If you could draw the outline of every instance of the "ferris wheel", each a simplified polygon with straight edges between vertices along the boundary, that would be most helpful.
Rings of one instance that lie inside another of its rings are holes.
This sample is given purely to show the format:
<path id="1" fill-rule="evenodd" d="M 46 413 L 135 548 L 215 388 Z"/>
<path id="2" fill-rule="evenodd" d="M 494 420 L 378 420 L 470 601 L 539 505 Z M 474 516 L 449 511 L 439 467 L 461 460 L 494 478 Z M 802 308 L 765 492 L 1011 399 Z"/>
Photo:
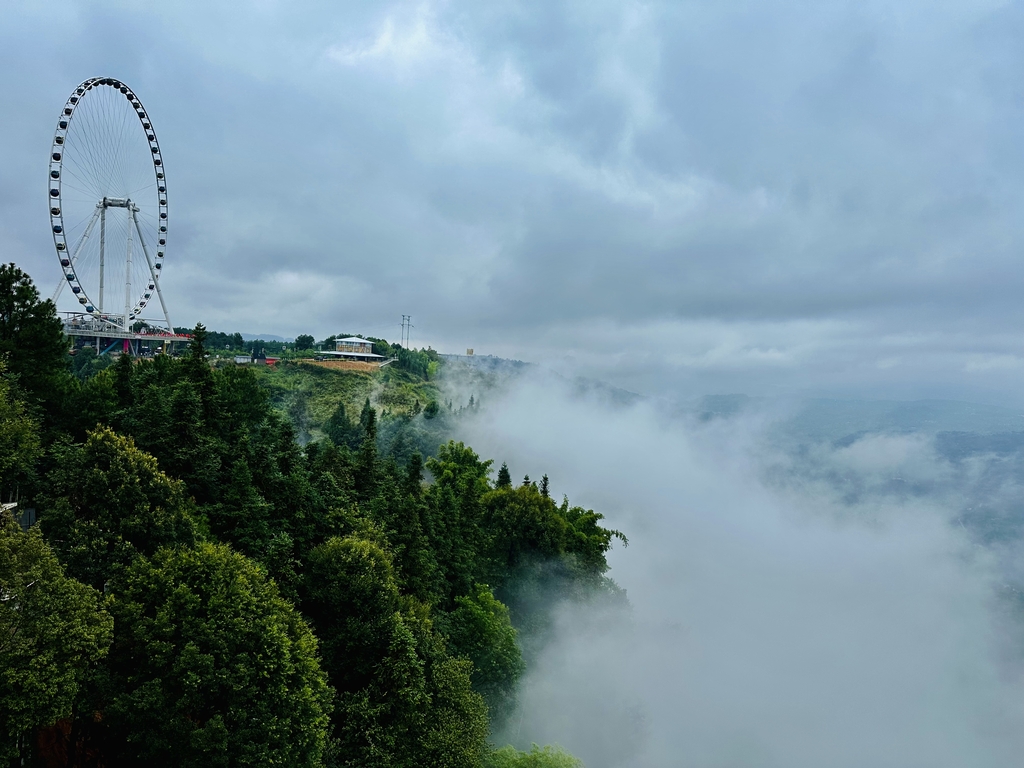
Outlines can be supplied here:
<path id="1" fill-rule="evenodd" d="M 109 328 L 129 331 L 156 294 L 169 332 L 174 333 L 160 287 L 167 237 L 168 220 L 167 191 L 162 154 L 149 116 L 135 92 L 114 78 L 92 78 L 80 84 L 70 95 L 60 115 L 51 150 L 49 169 L 49 201 L 52 234 L 63 277 L 53 298 L 55 303 L 65 286 L 71 290 L 84 313 Z"/>

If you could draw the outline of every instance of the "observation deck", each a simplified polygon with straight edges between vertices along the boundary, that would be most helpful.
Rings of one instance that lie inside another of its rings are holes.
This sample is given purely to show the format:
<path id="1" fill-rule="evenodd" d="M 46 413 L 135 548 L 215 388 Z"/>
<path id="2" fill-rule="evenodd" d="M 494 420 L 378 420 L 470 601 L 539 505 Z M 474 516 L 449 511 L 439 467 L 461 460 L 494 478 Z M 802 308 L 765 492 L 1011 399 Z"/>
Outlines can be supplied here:
<path id="1" fill-rule="evenodd" d="M 124 315 L 110 315 L 110 320 L 87 313 L 61 312 L 65 335 L 73 337 L 85 337 L 114 341 L 123 340 L 129 342 L 146 342 L 161 344 L 180 342 L 187 343 L 191 340 L 191 335 L 174 333 L 151 326 L 142 328 L 137 331 L 123 328 Z"/>

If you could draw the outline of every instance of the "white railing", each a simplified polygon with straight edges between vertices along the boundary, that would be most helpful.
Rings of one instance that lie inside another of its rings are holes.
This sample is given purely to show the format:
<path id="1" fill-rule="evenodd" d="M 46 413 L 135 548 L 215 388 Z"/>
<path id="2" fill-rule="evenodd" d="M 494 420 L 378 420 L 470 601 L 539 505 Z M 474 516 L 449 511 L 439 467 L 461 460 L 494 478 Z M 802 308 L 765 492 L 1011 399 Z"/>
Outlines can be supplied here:
<path id="1" fill-rule="evenodd" d="M 179 340 L 188 340 L 188 336 L 170 332 L 165 329 L 151 326 L 144 326 L 137 331 L 123 328 L 123 316 L 98 317 L 88 313 L 79 313 L 69 312 L 63 314 L 64 333 L 73 336 L 97 336 L 107 338 L 128 338 L 132 339 L 145 338 Z"/>

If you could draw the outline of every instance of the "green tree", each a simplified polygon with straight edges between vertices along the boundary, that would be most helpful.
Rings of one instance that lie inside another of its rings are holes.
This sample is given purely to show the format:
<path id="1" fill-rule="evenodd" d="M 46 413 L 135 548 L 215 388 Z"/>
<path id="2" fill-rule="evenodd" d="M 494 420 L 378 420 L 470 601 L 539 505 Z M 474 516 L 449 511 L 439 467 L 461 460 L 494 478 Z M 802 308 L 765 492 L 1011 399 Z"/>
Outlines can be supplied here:
<path id="1" fill-rule="evenodd" d="M 590 510 L 570 506 L 567 499 L 560 506 L 542 495 L 534 483 L 524 483 L 521 487 L 493 489 L 480 500 L 485 509 L 483 527 L 486 532 L 482 562 L 486 564 L 486 578 L 503 604 L 508 605 L 526 660 L 533 659 L 550 636 L 552 624 L 551 605 L 556 600 L 586 601 L 599 594 L 624 600 L 624 593 L 605 575 L 608 569 L 606 554 L 614 537 L 626 542 L 621 533 L 600 526 L 602 516 Z"/>
<path id="2" fill-rule="evenodd" d="M 359 424 L 364 436 L 371 430 L 374 430 L 374 437 L 376 433 L 376 411 L 372 406 L 368 397 L 365 402 L 360 414 Z"/>
<path id="3" fill-rule="evenodd" d="M 381 530 L 386 537 L 396 570 L 396 579 L 402 591 L 426 602 L 430 601 L 437 590 L 437 565 L 428 540 L 423 530 L 422 459 L 417 451 L 412 456 L 404 473 L 389 463 L 379 469 L 373 497 L 366 509 L 369 517 Z"/>
<path id="4" fill-rule="evenodd" d="M 400 595 L 391 558 L 380 543 L 358 536 L 331 539 L 311 552 L 307 569 L 303 606 L 323 643 L 324 666 L 339 694 L 335 722 L 339 745 L 338 763 L 345 766 L 407 768 L 424 765 L 474 768 L 478 765 L 488 729 L 484 701 L 471 689 L 471 662 L 450 658 L 440 637 L 433 631 L 427 607 Z"/>
<path id="5" fill-rule="evenodd" d="M 355 459 L 355 483 L 356 489 L 360 496 L 365 499 L 371 498 L 376 487 L 378 476 L 377 434 L 377 422 L 376 413 L 367 399 L 360 420 L 360 424 L 363 430 L 363 438 Z"/>
<path id="6" fill-rule="evenodd" d="M 215 371 L 216 396 L 221 412 L 213 423 L 225 439 L 232 440 L 240 436 L 243 431 L 263 422 L 270 414 L 270 398 L 268 392 L 260 383 L 254 370 L 250 367 L 237 367 L 232 366 Z"/>
<path id="7" fill-rule="evenodd" d="M 295 340 L 295 350 L 309 350 L 314 349 L 315 341 L 313 336 L 306 334 L 299 334 Z"/>
<path id="8" fill-rule="evenodd" d="M 438 622 L 454 654 L 467 658 L 473 662 L 472 682 L 474 687 L 486 700 L 492 720 L 492 728 L 500 727 L 515 707 L 516 699 L 515 693 L 518 680 L 525 668 L 516 639 L 516 631 L 511 624 L 508 608 L 495 598 L 489 587 L 477 583 L 472 594 L 456 597 L 456 609 Z"/>
<path id="9" fill-rule="evenodd" d="M 215 396 L 216 392 L 213 374 L 209 364 L 206 343 L 209 334 L 203 323 L 198 323 L 193 330 L 188 352 L 183 361 L 185 378 L 195 386 L 202 405 L 202 413 L 204 418 L 211 423 L 217 418 L 218 404 Z"/>
<path id="10" fill-rule="evenodd" d="M 496 570 L 491 575 L 499 582 L 519 565 L 530 561 L 554 559 L 569 555 L 579 572 L 599 576 L 608 570 L 606 554 L 614 537 L 627 544 L 625 537 L 620 532 L 604 528 L 600 524 L 603 516 L 592 511 L 570 506 L 566 499 L 560 507 L 527 480 L 517 488 L 497 488 L 481 499 L 486 509 L 486 526 L 489 536 L 489 561 Z"/>
<path id="11" fill-rule="evenodd" d="M 113 385 L 113 378 L 109 370 L 103 370 L 83 382 L 73 401 L 73 408 L 69 409 L 68 418 L 61 423 L 62 431 L 77 440 L 84 440 L 87 432 L 100 424 L 110 425 L 117 410 L 117 398 Z"/>
<path id="12" fill-rule="evenodd" d="M 436 479 L 426 493 L 425 528 L 445 582 L 439 605 L 446 610 L 453 609 L 455 596 L 470 594 L 475 583 L 484 580 L 487 532 L 484 528 L 484 509 L 481 498 L 491 489 L 488 479 L 491 461 L 482 461 L 474 451 L 460 442 L 451 441 L 447 444 L 440 446 L 436 457 L 428 459 L 426 466 Z"/>
<path id="13" fill-rule="evenodd" d="M 482 768 L 584 768 L 584 763 L 559 747 L 546 746 L 542 748 L 534 743 L 529 752 L 521 752 L 509 745 L 493 751 L 485 757 Z"/>
<path id="14" fill-rule="evenodd" d="M 258 564 L 223 545 L 201 544 L 195 549 L 160 550 L 152 560 L 139 559 L 114 582 L 112 607 L 117 628 L 108 666 L 110 701 L 103 714 L 113 762 L 159 766 L 321 766 L 326 744 L 331 695 L 317 660 L 317 640 L 294 608 L 279 596 L 276 587 Z"/>
<path id="15" fill-rule="evenodd" d="M 510 472 L 506 463 L 503 462 L 497 476 L 496 487 L 499 488 L 504 488 L 511 487 L 512 483 Z"/>
<path id="16" fill-rule="evenodd" d="M 47 477 L 47 490 L 40 500 L 42 526 L 47 539 L 52 542 L 71 574 L 83 582 L 99 588 L 119 569 L 129 565 L 140 555 L 151 555 L 164 545 L 193 545 L 200 536 L 200 526 L 182 483 L 168 477 L 160 471 L 154 458 L 137 448 L 131 438 L 122 437 L 108 428 L 100 428 L 90 433 L 84 445 L 57 445 L 54 449 L 54 468 Z"/>
<path id="17" fill-rule="evenodd" d="M 111 617 L 102 608 L 101 596 L 97 591 L 66 576 L 55 555 L 43 540 L 37 528 L 24 532 L 8 513 L 0 511 L 0 765 L 19 757 L 27 758 L 28 736 L 34 728 L 47 726 L 69 716 L 89 664 L 103 656 L 109 647 L 113 623 Z"/>
<path id="18" fill-rule="evenodd" d="M 347 766 L 368 766 L 415 765 L 416 737 L 424 726 L 421 713 L 428 705 L 424 664 L 417 654 L 415 640 L 400 612 L 401 602 L 389 555 L 377 544 L 361 537 L 332 538 L 310 553 L 303 604 L 322 642 L 324 667 L 339 695 L 335 723 L 339 746 L 338 763 Z"/>
<path id="19" fill-rule="evenodd" d="M 359 446 L 364 436 L 364 430 L 357 424 L 353 424 L 347 417 L 344 403 L 339 403 L 324 426 L 324 430 L 329 439 L 338 447 L 345 446 L 353 450 Z"/>
<path id="20" fill-rule="evenodd" d="M 200 503 L 208 503 L 216 499 L 223 465 L 223 448 L 212 432 L 211 415 L 214 420 L 218 418 L 217 410 L 211 406 L 208 414 L 202 393 L 205 388 L 207 401 L 213 401 L 212 375 L 208 386 L 186 379 L 163 388 L 162 393 L 167 400 L 167 419 L 155 422 L 138 420 L 132 424 L 135 435 L 145 427 L 148 440 L 143 444 L 160 458 L 161 464 L 171 476 L 184 481 L 191 495 Z"/>
<path id="21" fill-rule="evenodd" d="M 81 381 L 85 381 L 114 362 L 114 358 L 109 355 L 99 355 L 93 346 L 85 346 L 75 351 L 73 356 L 72 369 L 73 375 Z"/>
<path id="22" fill-rule="evenodd" d="M 359 689 L 370 683 L 380 662 L 387 654 L 393 642 L 394 619 L 400 608 L 400 597 L 390 556 L 378 543 L 355 536 L 333 538 L 311 551 L 307 562 L 303 608 L 319 633 L 324 665 L 333 685 L 341 691 Z"/>
<path id="23" fill-rule="evenodd" d="M 43 415 L 51 422 L 58 416 L 65 400 L 73 390 L 73 379 L 69 372 L 68 342 L 54 304 L 49 300 L 41 301 L 37 290 L 30 277 L 14 264 L 0 264 L 0 359 L 6 360 L 8 372 L 31 407 L 43 406 Z"/>
<path id="24" fill-rule="evenodd" d="M 5 376 L 4 362 L 0 359 L 0 501 L 16 501 L 20 495 L 19 490 L 21 485 L 33 478 L 36 462 L 41 452 L 37 423 L 29 416 L 23 403 L 15 397 Z"/>
<path id="25" fill-rule="evenodd" d="M 205 508 L 212 532 L 219 540 L 229 543 L 243 553 L 258 559 L 272 537 L 271 524 L 272 506 L 258 493 L 249 464 L 238 458 L 231 468 L 220 501 Z"/>
<path id="26" fill-rule="evenodd" d="M 428 631 L 429 623 L 425 619 L 417 626 L 422 655 L 427 659 L 427 688 L 431 706 L 424 714 L 427 726 L 420 741 L 421 747 L 420 759 L 412 764 L 418 766 L 427 765 L 448 768 L 477 768 L 486 749 L 488 726 L 486 705 L 478 694 L 473 691 L 470 678 L 473 665 L 469 661 L 449 657 L 436 633 Z"/>
<path id="27" fill-rule="evenodd" d="M 423 489 L 423 462 L 422 455 L 419 451 L 415 451 L 411 456 L 406 467 L 405 480 L 405 489 L 408 494 L 417 499 L 421 497 Z"/>

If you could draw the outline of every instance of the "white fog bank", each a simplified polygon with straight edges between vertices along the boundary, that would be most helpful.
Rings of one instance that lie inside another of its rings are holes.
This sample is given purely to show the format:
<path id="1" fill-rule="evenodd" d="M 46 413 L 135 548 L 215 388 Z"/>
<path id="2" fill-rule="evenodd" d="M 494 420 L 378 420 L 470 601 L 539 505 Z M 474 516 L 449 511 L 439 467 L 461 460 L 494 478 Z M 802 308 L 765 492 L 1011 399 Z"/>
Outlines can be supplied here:
<path id="1" fill-rule="evenodd" d="M 754 768 L 951 768 L 1018 766 L 1024 753 L 1024 687 L 1014 643 L 1018 643 L 993 558 L 957 525 L 940 497 L 901 501 L 875 496 L 856 504 L 842 502 L 826 483 L 801 479 L 799 467 L 779 471 L 794 460 L 769 455 L 763 436 L 765 419 L 747 418 L 700 423 L 666 419 L 649 403 L 617 409 L 571 396 L 550 379 L 517 385 L 500 402 L 492 398 L 466 438 L 481 454 L 509 464 L 513 477 L 550 475 L 553 493 L 606 514 L 608 524 L 625 532 L 631 544 L 613 549 L 611 575 L 628 593 L 633 613 L 564 607 L 558 614 L 557 637 L 524 680 L 521 717 L 504 736 L 521 744 L 558 742 L 586 761 L 587 768 L 686 766 Z M 921 440 L 864 441 L 838 450 L 828 459 L 852 472 L 885 476 L 913 466 L 918 476 L 944 472 Z M 776 467 L 773 482 L 763 481 L 768 466 Z"/>

